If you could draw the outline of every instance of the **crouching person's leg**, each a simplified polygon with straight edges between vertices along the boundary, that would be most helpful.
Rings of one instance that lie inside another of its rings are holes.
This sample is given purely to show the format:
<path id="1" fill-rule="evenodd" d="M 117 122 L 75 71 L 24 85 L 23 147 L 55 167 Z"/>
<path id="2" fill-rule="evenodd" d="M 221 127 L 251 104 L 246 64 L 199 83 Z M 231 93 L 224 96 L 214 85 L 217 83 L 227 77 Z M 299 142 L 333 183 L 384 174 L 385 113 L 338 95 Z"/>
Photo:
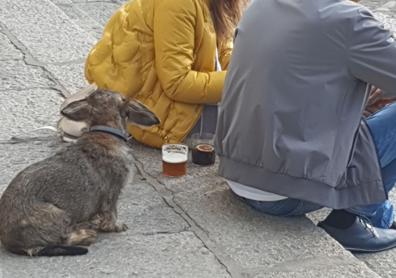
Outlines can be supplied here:
<path id="1" fill-rule="evenodd" d="M 381 110 L 367 119 L 367 123 L 369 127 L 375 144 L 382 173 L 382 177 L 386 193 L 391 191 L 395 184 L 396 180 L 396 123 L 396 104 L 392 104 Z M 394 208 L 392 203 L 388 200 L 384 201 L 384 202 L 372 205 L 355 207 L 347 210 L 351 212 L 362 216 L 368 218 L 373 226 L 381 228 L 389 228 L 393 225 L 394 219 Z"/>
<path id="2" fill-rule="evenodd" d="M 327 231 L 331 236 L 337 240 L 347 249 L 358 252 L 374 252 L 381 251 L 396 247 L 396 232 L 394 222 L 394 207 L 390 200 L 383 201 L 385 202 L 364 206 L 355 207 L 345 210 L 335 210 L 322 222 L 318 224 Z M 396 180 L 396 104 L 392 104 L 367 119 L 367 122 L 372 134 L 377 150 L 378 157 L 381 168 L 384 186 L 387 193 L 391 191 L 395 184 Z"/>

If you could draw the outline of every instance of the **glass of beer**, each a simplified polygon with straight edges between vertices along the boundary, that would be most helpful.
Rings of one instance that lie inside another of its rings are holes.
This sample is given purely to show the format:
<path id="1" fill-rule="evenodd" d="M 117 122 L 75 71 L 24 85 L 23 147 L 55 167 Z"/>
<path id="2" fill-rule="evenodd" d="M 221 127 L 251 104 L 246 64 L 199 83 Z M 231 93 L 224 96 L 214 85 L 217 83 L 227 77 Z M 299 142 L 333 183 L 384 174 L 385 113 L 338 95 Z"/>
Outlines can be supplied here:
<path id="1" fill-rule="evenodd" d="M 206 166 L 213 165 L 215 162 L 215 157 L 216 157 L 214 145 L 214 134 L 210 133 L 196 133 L 191 135 L 190 140 L 190 147 L 192 151 L 192 162 L 199 165 Z"/>
<path id="2" fill-rule="evenodd" d="M 188 151 L 188 146 L 181 144 L 166 144 L 162 146 L 162 156 L 163 174 L 167 176 L 177 177 L 185 175 L 187 171 Z"/>

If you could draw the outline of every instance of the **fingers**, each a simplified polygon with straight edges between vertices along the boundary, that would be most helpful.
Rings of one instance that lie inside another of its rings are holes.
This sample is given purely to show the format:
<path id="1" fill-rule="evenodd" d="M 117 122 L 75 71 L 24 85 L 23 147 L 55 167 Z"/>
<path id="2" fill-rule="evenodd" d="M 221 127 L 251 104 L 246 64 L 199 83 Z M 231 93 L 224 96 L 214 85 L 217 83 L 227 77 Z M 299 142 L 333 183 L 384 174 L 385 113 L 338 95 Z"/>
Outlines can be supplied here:
<path id="1" fill-rule="evenodd" d="M 372 86 L 370 93 L 371 94 L 375 93 L 377 91 L 382 91 L 380 89 L 374 86 Z"/>
<path id="2" fill-rule="evenodd" d="M 383 92 L 379 89 L 374 89 L 370 94 L 369 98 L 368 99 L 368 105 L 370 105 L 374 103 L 382 93 Z"/>

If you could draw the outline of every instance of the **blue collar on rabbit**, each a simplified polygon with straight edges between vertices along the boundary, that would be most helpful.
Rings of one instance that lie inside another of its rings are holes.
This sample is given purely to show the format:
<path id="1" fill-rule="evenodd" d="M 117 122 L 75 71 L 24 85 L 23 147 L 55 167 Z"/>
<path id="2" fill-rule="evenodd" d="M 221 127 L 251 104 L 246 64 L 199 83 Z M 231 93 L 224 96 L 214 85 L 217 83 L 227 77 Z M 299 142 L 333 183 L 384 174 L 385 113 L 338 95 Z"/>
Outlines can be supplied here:
<path id="1" fill-rule="evenodd" d="M 120 129 L 101 125 L 96 125 L 91 127 L 90 127 L 89 131 L 92 132 L 101 132 L 109 134 L 119 138 L 127 142 L 130 138 L 130 135 L 126 133 Z"/>

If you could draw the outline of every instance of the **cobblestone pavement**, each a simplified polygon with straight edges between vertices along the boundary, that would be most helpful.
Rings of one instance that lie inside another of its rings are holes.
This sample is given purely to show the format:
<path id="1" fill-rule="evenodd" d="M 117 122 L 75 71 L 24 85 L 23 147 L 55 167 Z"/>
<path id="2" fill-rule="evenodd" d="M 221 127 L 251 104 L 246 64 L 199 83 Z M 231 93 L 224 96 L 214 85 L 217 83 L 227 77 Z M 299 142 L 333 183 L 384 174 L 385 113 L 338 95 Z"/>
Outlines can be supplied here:
<path id="1" fill-rule="evenodd" d="M 121 234 L 100 235 L 97 243 L 91 246 L 87 255 L 79 257 L 35 258 L 20 257 L 0 249 L 0 278 L 17 277 L 194 277 L 325 277 L 396 277 L 395 259 L 396 251 L 390 251 L 375 255 L 353 256 L 315 225 L 316 221 L 326 215 L 325 209 L 307 217 L 288 219 L 276 218 L 258 214 L 235 199 L 221 179 L 216 176 L 216 166 L 203 168 L 189 164 L 188 176 L 177 179 L 164 178 L 161 174 L 160 153 L 136 144 L 133 148 L 139 172 L 134 181 L 125 188 L 120 201 L 119 218 L 129 226 L 129 230 Z M 104 25 L 112 13 L 124 1 L 56 0 L 0 0 L 0 158 L 0 194 L 15 174 L 28 165 L 53 153 L 62 145 L 49 130 L 32 131 L 36 128 L 48 125 L 55 125 L 62 94 L 71 94 L 86 84 L 83 77 L 83 62 L 90 48 L 100 36 Z M 396 1 L 365 1 L 387 25 L 395 27 Z"/>

